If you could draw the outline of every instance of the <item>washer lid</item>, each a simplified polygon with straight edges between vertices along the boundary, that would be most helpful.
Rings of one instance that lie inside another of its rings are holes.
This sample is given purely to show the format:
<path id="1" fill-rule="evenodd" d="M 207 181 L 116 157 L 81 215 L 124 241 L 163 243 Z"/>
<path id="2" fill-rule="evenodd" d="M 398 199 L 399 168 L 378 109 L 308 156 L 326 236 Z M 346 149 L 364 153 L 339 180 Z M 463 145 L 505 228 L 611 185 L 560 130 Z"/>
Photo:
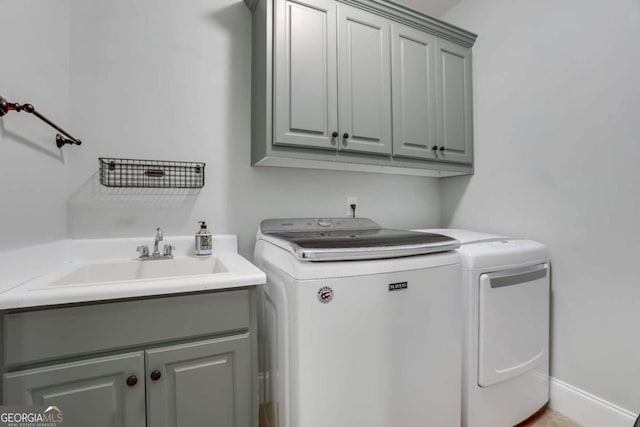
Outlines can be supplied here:
<path id="1" fill-rule="evenodd" d="M 483 242 L 502 240 L 509 240 L 512 239 L 502 235 L 492 234 L 468 230 L 458 229 L 419 229 L 413 231 L 427 232 L 440 234 L 448 236 L 457 240 L 463 245 L 473 244 Z"/>
<path id="2" fill-rule="evenodd" d="M 457 240 L 439 234 L 390 229 L 383 228 L 372 220 L 364 218 L 304 218 L 300 219 L 274 219 L 266 220 L 261 223 L 259 237 L 269 241 L 291 252 L 300 260 L 321 261 L 355 260 L 389 258 L 425 254 L 457 249 L 460 245 Z"/>

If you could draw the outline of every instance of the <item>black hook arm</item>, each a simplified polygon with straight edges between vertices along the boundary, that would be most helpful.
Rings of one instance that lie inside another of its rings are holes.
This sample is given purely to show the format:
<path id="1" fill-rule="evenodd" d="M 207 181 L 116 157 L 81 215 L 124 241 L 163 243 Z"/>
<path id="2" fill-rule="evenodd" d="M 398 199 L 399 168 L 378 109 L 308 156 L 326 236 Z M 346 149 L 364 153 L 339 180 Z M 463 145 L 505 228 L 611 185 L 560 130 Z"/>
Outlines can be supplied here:
<path id="1" fill-rule="evenodd" d="M 14 111 L 18 112 L 23 111 L 34 115 L 62 134 L 56 134 L 56 144 L 59 148 L 67 144 L 81 145 L 82 141 L 74 137 L 38 112 L 32 104 L 26 104 L 22 105 L 18 103 L 10 103 L 0 96 L 0 117 L 5 115 L 10 111 Z"/>

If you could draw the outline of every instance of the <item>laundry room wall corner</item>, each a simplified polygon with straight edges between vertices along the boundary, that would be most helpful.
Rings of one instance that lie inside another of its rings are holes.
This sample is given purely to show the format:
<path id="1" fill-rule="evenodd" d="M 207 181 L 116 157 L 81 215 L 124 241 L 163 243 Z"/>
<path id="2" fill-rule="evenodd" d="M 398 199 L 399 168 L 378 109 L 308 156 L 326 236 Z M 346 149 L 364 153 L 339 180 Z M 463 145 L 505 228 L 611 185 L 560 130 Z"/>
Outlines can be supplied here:
<path id="1" fill-rule="evenodd" d="M 640 299 L 636 266 L 640 243 L 633 237 L 640 233 L 640 200 L 637 195 L 640 122 L 640 85 L 628 84 L 637 81 L 640 59 L 637 41 L 640 37 L 640 8 L 637 1 L 612 4 L 595 0 L 570 0 L 563 2 L 511 2 L 503 0 L 463 0 L 442 18 L 479 34 L 474 50 L 475 175 L 465 184 L 464 179 L 454 178 L 442 181 L 443 223 L 449 226 L 529 238 L 544 243 L 549 248 L 553 271 L 553 291 L 551 377 L 635 414 L 640 410 L 640 394 L 637 356 L 640 352 L 640 341 L 636 340 L 637 303 Z"/>

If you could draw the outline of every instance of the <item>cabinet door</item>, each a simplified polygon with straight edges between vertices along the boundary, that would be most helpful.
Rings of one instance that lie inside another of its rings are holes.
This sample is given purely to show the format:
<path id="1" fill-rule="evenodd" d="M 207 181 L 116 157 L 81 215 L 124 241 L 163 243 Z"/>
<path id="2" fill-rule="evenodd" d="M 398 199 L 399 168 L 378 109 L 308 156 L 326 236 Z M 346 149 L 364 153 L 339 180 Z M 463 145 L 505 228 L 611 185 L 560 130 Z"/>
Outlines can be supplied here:
<path id="1" fill-rule="evenodd" d="M 472 163 L 473 158 L 472 145 L 473 132 L 472 127 L 472 99 L 471 50 L 444 40 L 438 40 L 436 44 L 437 82 L 437 139 L 438 151 L 440 160 L 464 163 Z"/>
<path id="2" fill-rule="evenodd" d="M 356 8 L 340 4 L 338 8 L 339 74 L 339 78 L 340 150 L 391 155 L 391 115 L 390 44 L 390 21 L 381 17 Z"/>
<path id="3" fill-rule="evenodd" d="M 432 148 L 436 143 L 435 116 L 435 38 L 424 32 L 399 24 L 392 24 L 392 57 L 393 111 L 393 156 L 399 156 L 423 159 L 435 159 L 438 151 Z"/>
<path id="4" fill-rule="evenodd" d="M 251 375 L 249 337 L 249 333 L 234 336 L 160 348 L 146 351 L 147 383 L 148 398 L 147 405 L 148 426 L 156 427 L 247 427 L 251 425 L 252 416 Z"/>
<path id="5" fill-rule="evenodd" d="M 273 96 L 275 101 L 274 124 L 274 144 L 330 149 L 336 150 L 337 140 L 332 134 L 338 131 L 337 116 L 337 56 L 335 4 L 332 0 L 304 0 L 298 1 L 276 0 L 274 44 L 275 42 L 275 84 Z"/>
<path id="6" fill-rule="evenodd" d="M 143 353 L 139 352 L 63 364 L 6 374 L 4 376 L 4 405 L 38 405 L 57 406 L 61 409 L 65 427 L 145 427 L 145 404 L 144 361 Z M 127 385 L 127 378 L 133 375 L 137 377 L 137 383 L 132 386 Z"/>

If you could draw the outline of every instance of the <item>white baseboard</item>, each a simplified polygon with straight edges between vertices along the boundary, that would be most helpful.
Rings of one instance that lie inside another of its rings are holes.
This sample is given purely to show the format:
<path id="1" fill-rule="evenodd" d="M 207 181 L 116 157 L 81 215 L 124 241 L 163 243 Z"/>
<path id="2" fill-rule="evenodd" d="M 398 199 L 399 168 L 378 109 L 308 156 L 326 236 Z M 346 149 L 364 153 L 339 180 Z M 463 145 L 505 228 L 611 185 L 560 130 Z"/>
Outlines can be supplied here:
<path id="1" fill-rule="evenodd" d="M 549 406 L 553 409 L 568 417 L 577 423 L 582 427 L 632 427 L 637 415 L 627 410 L 557 379 L 551 377 L 550 382 L 550 399 Z"/>

